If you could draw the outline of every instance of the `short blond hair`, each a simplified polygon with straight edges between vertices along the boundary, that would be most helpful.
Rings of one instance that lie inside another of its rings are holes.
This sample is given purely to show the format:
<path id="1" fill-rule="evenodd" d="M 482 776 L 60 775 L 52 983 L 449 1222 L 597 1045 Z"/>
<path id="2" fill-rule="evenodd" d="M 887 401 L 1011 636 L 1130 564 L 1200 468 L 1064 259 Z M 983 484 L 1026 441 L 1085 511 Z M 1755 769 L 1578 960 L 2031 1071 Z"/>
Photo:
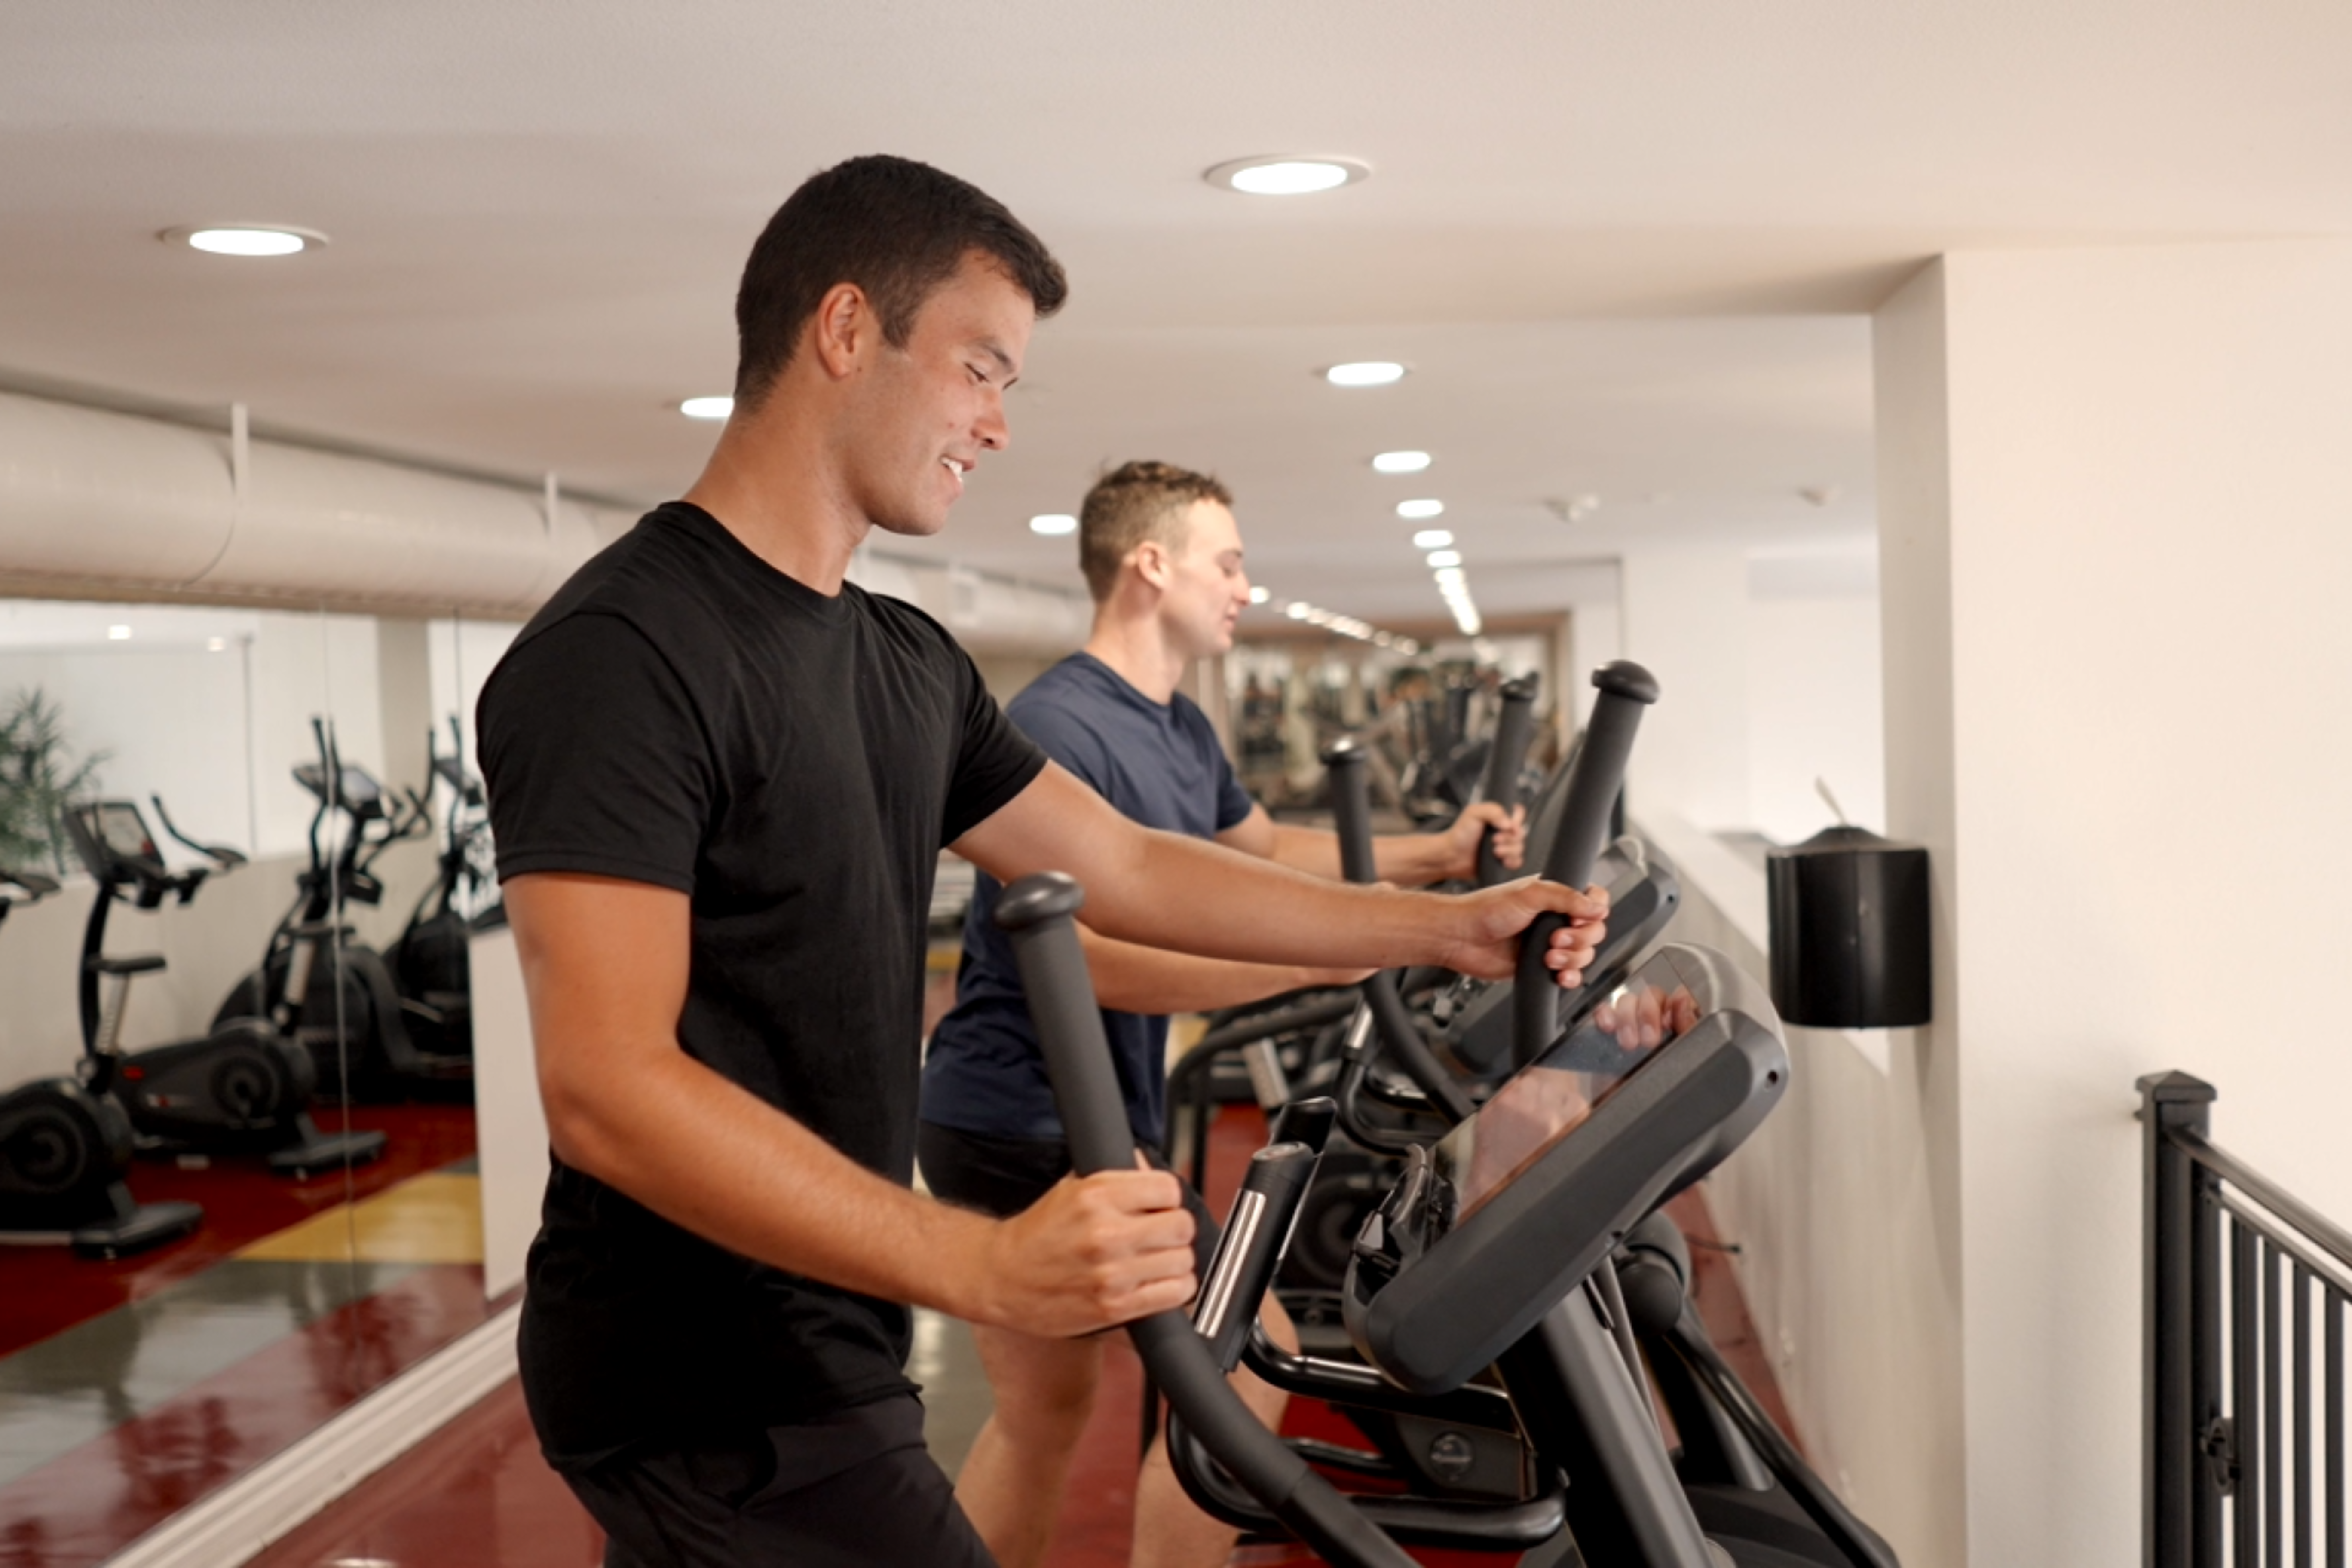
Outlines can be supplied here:
<path id="1" fill-rule="evenodd" d="M 1079 563 L 1093 598 L 1099 604 L 1110 597 L 1126 558 L 1145 541 L 1155 541 L 1171 549 L 1181 549 L 1187 531 L 1186 513 L 1192 504 L 1207 500 L 1230 508 L 1233 496 L 1216 478 L 1160 461 L 1136 460 L 1119 465 L 1098 479 L 1084 499 L 1079 518 Z"/>

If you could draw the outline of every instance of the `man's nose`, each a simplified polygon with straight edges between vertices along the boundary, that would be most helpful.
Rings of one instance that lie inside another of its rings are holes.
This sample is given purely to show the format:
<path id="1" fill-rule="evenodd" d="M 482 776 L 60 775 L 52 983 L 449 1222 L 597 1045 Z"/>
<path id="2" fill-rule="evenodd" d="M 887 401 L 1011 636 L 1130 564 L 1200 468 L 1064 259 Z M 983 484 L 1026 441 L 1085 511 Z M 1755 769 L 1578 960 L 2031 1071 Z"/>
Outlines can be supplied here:
<path id="1" fill-rule="evenodd" d="M 1001 396 L 992 395 L 974 426 L 974 435 L 980 445 L 990 450 L 1004 450 L 1009 445 L 1009 425 L 1006 419 Z"/>

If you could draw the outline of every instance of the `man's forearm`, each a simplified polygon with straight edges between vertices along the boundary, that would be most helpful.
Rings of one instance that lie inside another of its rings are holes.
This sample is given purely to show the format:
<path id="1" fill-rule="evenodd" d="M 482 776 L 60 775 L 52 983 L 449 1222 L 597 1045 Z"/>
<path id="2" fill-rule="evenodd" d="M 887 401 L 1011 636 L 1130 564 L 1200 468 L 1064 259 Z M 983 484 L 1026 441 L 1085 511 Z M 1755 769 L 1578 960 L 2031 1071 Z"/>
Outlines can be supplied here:
<path id="1" fill-rule="evenodd" d="M 1378 879 L 1402 887 L 1420 887 L 1443 879 L 1448 868 L 1451 849 L 1443 836 L 1412 834 L 1375 837 L 1373 840 L 1374 862 Z M 1328 831 L 1276 824 L 1273 858 L 1279 863 L 1313 875 L 1336 879 L 1342 874 L 1338 836 Z"/>
<path id="2" fill-rule="evenodd" d="M 1246 1004 L 1311 985 L 1346 984 L 1351 976 L 1315 968 L 1266 964 L 1198 956 L 1112 940 L 1082 924 L 1079 929 L 1097 1000 L 1102 1006 L 1124 1012 L 1149 1015 L 1211 1011 Z"/>
<path id="3" fill-rule="evenodd" d="M 625 1080 L 546 1089 L 551 1140 L 566 1163 L 620 1190 L 676 1224 L 746 1257 L 858 1292 L 969 1316 L 974 1312 L 966 1287 L 980 1268 L 991 1220 L 931 1201 L 858 1165 L 801 1124 L 669 1045 L 632 1056 Z"/>
<path id="4" fill-rule="evenodd" d="M 1204 956 L 1279 965 L 1388 967 L 1433 961 L 1431 895 L 1354 886 L 1178 835 L 1145 831 L 1132 837 L 1134 858 L 1125 874 L 1088 882 L 1087 922 L 1100 933 L 1152 947 L 1171 948 Z"/>

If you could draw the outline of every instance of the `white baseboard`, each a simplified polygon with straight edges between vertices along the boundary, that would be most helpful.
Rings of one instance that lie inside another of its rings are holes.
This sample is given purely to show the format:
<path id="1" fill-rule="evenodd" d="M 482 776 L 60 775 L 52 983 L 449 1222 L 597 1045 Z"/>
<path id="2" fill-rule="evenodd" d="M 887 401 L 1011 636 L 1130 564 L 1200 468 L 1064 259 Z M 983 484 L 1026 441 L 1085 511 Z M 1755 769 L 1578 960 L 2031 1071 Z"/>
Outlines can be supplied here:
<path id="1" fill-rule="evenodd" d="M 106 1562 L 104 1568 L 231 1568 L 242 1564 L 517 1373 L 516 1333 L 520 1307 L 510 1307 L 342 1412 L 294 1447 L 173 1517 Z"/>

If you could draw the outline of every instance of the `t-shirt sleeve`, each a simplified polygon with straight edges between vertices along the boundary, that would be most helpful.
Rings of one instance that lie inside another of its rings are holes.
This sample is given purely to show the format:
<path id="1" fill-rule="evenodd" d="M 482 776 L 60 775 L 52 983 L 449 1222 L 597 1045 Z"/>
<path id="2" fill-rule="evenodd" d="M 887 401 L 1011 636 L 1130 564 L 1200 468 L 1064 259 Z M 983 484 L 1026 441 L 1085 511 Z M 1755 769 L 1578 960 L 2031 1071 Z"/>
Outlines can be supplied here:
<path id="1" fill-rule="evenodd" d="M 1238 779 L 1221 744 L 1216 748 L 1216 763 L 1218 777 L 1218 802 L 1215 831 L 1221 834 L 1247 819 L 1256 804 Z"/>
<path id="2" fill-rule="evenodd" d="M 1056 688 L 1042 698 L 1034 687 L 1015 699 L 1013 721 L 1046 756 L 1107 799 L 1113 797 L 1110 752 L 1095 716 L 1082 710 L 1082 700 L 1065 687 Z"/>
<path id="3" fill-rule="evenodd" d="M 634 626 L 615 615 L 573 615 L 513 647 L 493 673 L 478 705 L 479 748 L 501 879 L 546 871 L 579 872 L 635 880 L 692 893 L 699 847 L 717 804 L 718 772 L 701 717 L 674 668 Z"/>
<path id="4" fill-rule="evenodd" d="M 955 648 L 964 689 L 961 742 L 948 792 L 941 844 L 950 844 L 1006 805 L 1044 771 L 1046 755 L 1005 716 L 968 655 Z"/>

